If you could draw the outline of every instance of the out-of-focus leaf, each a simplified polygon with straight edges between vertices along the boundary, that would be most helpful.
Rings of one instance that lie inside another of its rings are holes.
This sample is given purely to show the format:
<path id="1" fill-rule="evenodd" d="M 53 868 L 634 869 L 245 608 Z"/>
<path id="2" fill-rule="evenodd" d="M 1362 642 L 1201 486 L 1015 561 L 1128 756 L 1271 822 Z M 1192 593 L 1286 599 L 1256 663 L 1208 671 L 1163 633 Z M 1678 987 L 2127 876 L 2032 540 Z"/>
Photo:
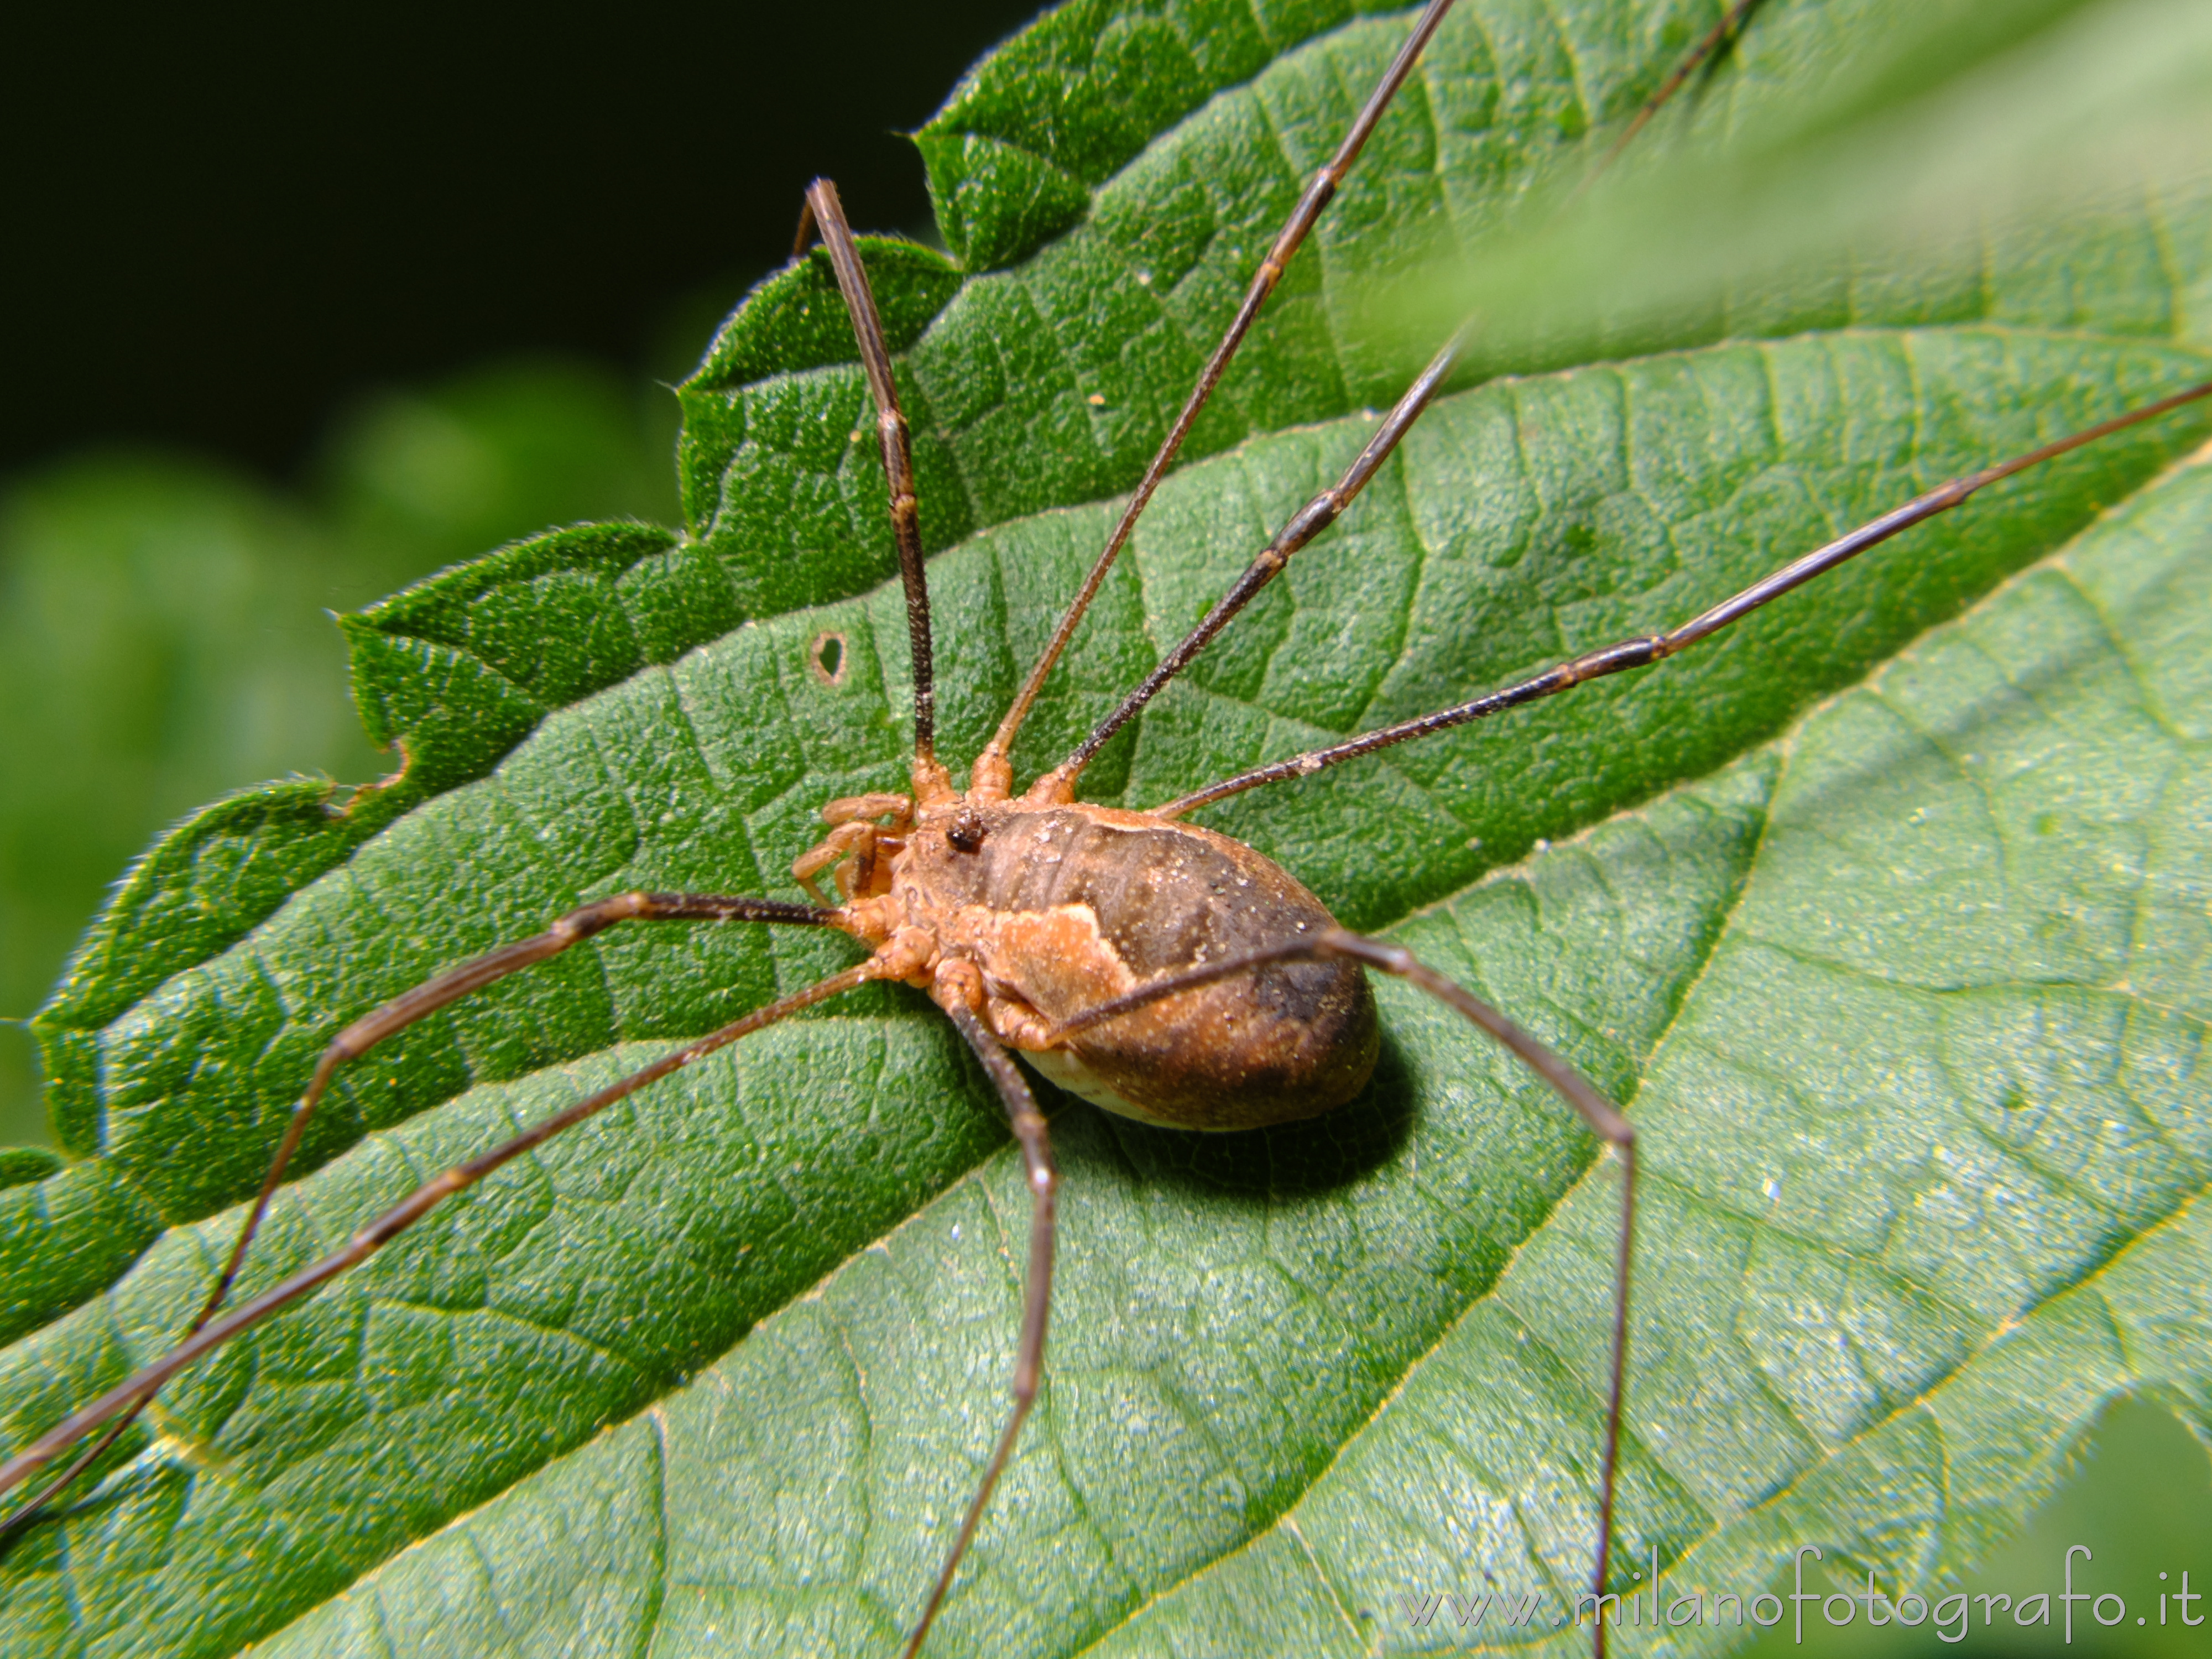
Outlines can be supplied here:
<path id="1" fill-rule="evenodd" d="M 358 604 L 438 566 L 475 557 L 489 548 L 545 529 L 592 519 L 669 520 L 677 509 L 665 453 L 647 433 L 652 422 L 638 407 L 643 391 L 596 367 L 550 358 L 505 362 L 455 377 L 428 392 L 387 392 L 361 404 L 337 425 L 326 443 L 318 480 L 318 497 L 352 544 L 365 575 L 374 560 L 386 586 L 362 592 L 350 602 Z"/>
<path id="2" fill-rule="evenodd" d="M 1696 131 L 1672 148 L 1651 142 L 1595 170 L 1577 159 L 1533 189 L 1500 235 L 1382 288 L 1375 304 L 1419 342 L 1437 338 L 1466 317 L 1474 362 L 1490 369 L 1582 362 L 1677 341 L 1694 319 L 1730 315 L 1733 332 L 1749 308 L 1889 284 L 1900 269 L 1924 300 L 1972 287 L 1996 268 L 2059 252 L 2058 280 L 2088 292 L 2100 286 L 2100 244 L 2204 200 L 2212 179 L 2212 13 L 2185 0 L 2048 1 L 1999 7 L 1944 2 L 1896 21 L 1847 72 L 1800 102 L 1757 101 L 1723 132 Z M 2212 295 L 2200 272 L 2173 298 L 2202 316 Z"/>

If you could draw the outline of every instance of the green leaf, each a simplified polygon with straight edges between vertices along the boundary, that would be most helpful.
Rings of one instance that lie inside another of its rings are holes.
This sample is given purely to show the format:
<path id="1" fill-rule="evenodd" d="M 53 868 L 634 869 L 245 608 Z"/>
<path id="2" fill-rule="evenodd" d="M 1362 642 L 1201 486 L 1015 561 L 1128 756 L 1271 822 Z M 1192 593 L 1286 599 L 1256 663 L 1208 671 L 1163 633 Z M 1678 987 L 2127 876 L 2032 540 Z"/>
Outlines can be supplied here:
<path id="1" fill-rule="evenodd" d="M 2157 1391 L 2209 1434 L 2203 1206 L 2212 1111 L 2198 1060 L 2211 1008 L 2212 468 L 2173 466 L 2208 430 L 2202 414 L 2134 432 L 2008 483 L 1664 667 L 1221 806 L 1207 818 L 1278 858 L 1352 925 L 1382 930 L 1531 1026 L 1633 1113 L 1645 1150 L 1620 1559 L 1659 1559 L 1677 1593 L 1760 1590 L 1800 1541 L 1921 1588 L 2014 1532 L 2109 1399 Z M 171 1388 L 88 1498 L 22 1534 L 0 1563 L 9 1650 L 886 1650 L 916 1611 L 1001 1419 L 1020 1285 L 1024 1187 L 975 1066 L 921 997 L 878 988 L 767 1031 L 546 1146 Z M 344 1022 L 453 961 L 633 885 L 790 895 L 822 799 L 902 782 L 906 639 L 860 385 L 811 260 L 757 289 L 685 389 L 684 538 L 623 526 L 560 532 L 432 580 L 353 624 L 357 684 L 410 756 L 375 830 L 235 940 L 190 942 L 68 1037 L 93 1168 L 167 1229 L 129 1274 L 0 1355 L 0 1418 L 18 1443 L 162 1350 L 204 1287 L 318 1050 Z M 1559 1103 L 1449 1014 L 1391 985 L 1377 1083 L 1332 1118 L 1249 1136 L 1187 1137 L 1056 1103 L 1065 1212 L 1047 1389 L 931 1651 L 1366 1651 L 1455 1643 L 1401 1600 L 1505 1584 L 1559 1610 L 1590 1564 L 1616 1173 Z M 1648 356 L 1458 392 L 1435 407 L 1363 500 L 1091 769 L 1091 795 L 1144 806 L 1244 765 L 1469 696 L 1570 653 L 1667 623 L 1924 487 L 2205 376 L 2212 197 L 2166 192 L 1990 238 L 1976 270 L 1808 275 L 1677 319 Z M 1044 638 L 1278 216 L 1408 24 L 1325 17 L 1251 46 L 1249 17 L 1188 24 L 1190 74 L 1170 77 L 1167 24 L 1080 6 L 1054 13 L 956 94 L 959 214 L 969 266 L 874 245 L 916 435 L 939 632 L 942 748 L 972 755 Z M 1519 190 L 1617 131 L 1713 14 L 1592 4 L 1456 17 L 1304 255 L 1023 736 L 1023 773 L 1055 760 L 1366 439 L 1408 363 L 1358 298 L 1365 277 L 1500 222 Z M 805 931 L 620 929 L 423 1022 L 342 1074 L 240 1293 L 312 1261 L 428 1174 L 698 1032 L 853 960 L 854 946 Z M 1817 90 L 1906 6 L 1766 7 L 1686 123 Z M 29 1224 L 0 1240 L 8 1273 L 65 1265 Z M 1064 133 L 1030 76 L 1066 65 Z M 1070 225 L 1045 168 L 1087 193 Z"/>

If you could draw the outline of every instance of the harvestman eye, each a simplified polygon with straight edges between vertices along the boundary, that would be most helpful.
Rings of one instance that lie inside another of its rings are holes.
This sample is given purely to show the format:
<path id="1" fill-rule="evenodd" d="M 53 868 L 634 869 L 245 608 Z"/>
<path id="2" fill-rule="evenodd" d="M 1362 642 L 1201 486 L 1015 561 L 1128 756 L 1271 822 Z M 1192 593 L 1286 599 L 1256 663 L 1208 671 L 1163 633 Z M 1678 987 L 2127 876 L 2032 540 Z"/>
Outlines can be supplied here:
<path id="1" fill-rule="evenodd" d="M 946 831 L 946 840 L 956 851 L 973 854 L 981 847 L 988 833 L 988 824 L 981 814 L 972 811 L 963 811 L 952 820 Z"/>
<path id="2" fill-rule="evenodd" d="M 1659 634 L 1620 639 L 1483 696 L 1218 781 L 1146 811 L 1105 807 L 1077 799 L 1085 766 L 1360 494 L 1447 380 L 1458 344 L 1444 345 L 1335 482 L 1293 514 L 1199 624 L 1066 757 L 1017 794 L 1010 755 L 1024 719 L 1241 341 L 1449 8 L 1439 0 L 1424 14 L 1336 152 L 1299 201 L 1088 574 L 960 790 L 937 751 L 932 628 L 909 439 L 868 276 L 834 186 L 819 180 L 807 192 L 800 245 L 819 238 L 846 304 L 875 411 L 913 659 L 912 749 L 908 793 L 847 796 L 822 807 L 827 836 L 793 867 L 817 904 L 730 895 L 628 891 L 578 908 L 536 936 L 462 963 L 351 1024 L 325 1051 L 201 1312 L 174 1350 L 39 1437 L 0 1469 L 0 1489 L 42 1480 L 7 1524 L 16 1524 L 69 1485 L 186 1365 L 372 1255 L 428 1211 L 576 1122 L 760 1029 L 872 981 L 897 981 L 927 994 L 956 1028 L 998 1093 L 1022 1158 L 1031 1207 L 1011 1407 L 933 1584 L 915 1586 L 906 1653 L 918 1653 L 960 1571 L 1044 1375 L 1060 1184 L 1048 1127 L 1020 1064 L 1110 1112 L 1193 1133 L 1243 1131 L 1331 1113 L 1362 1093 L 1376 1067 L 1382 1039 L 1369 971 L 1401 978 L 1503 1047 L 1610 1152 L 1619 1168 L 1595 1543 L 1588 1565 L 1593 1647 L 1602 1656 L 1608 1636 L 1598 1600 L 1612 1583 L 1637 1204 L 1637 1137 L 1626 1117 L 1547 1045 L 1400 946 L 1351 932 L 1287 872 L 1237 841 L 1182 820 L 1200 806 L 1659 662 L 1990 483 L 2212 393 L 2200 385 L 1926 492 Z M 865 960 L 741 1017 L 431 1179 L 321 1261 L 234 1309 L 227 1296 L 311 1119 L 339 1068 L 434 1012 L 623 922 L 709 921 L 836 930 L 866 947 Z M 825 630 L 805 646 L 806 667 L 824 685 L 842 684 L 851 665 L 846 636 Z M 1724 40 L 1747 8 L 1739 3 L 1662 87 L 1630 133 Z M 50 1468 L 92 1437 L 58 1474 Z"/>

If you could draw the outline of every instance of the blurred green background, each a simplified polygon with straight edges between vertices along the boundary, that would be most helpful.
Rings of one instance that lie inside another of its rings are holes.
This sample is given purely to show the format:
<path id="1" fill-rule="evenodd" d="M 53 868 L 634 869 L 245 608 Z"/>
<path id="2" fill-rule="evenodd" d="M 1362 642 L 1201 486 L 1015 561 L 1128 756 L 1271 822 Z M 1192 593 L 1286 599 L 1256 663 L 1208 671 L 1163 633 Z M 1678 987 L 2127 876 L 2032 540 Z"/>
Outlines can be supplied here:
<path id="1" fill-rule="evenodd" d="M 95 449 L 29 471 L 0 488 L 0 1144 L 48 1143 L 32 1042 L 18 1022 L 41 1003 L 107 887 L 162 826 L 228 790 L 296 773 L 367 782 L 386 769 L 362 734 L 349 694 L 345 651 L 327 611 L 356 608 L 427 572 L 550 524 L 628 515 L 673 521 L 673 400 L 659 387 L 590 362 L 548 359 L 511 362 L 456 375 L 425 392 L 374 395 L 339 416 L 300 487 L 281 489 L 230 464 L 147 448 Z"/>
<path id="2" fill-rule="evenodd" d="M 385 768 L 359 732 L 331 611 L 358 607 L 430 571 L 554 523 L 632 515 L 672 523 L 674 405 L 661 383 L 684 374 L 715 322 L 787 239 L 804 177 L 834 171 L 865 223 L 927 230 L 918 162 L 889 130 L 923 119 L 967 62 L 1029 11 L 1025 0 L 914 9 L 869 2 L 764 39 L 757 19 L 706 8 L 662 15 L 617 40 L 605 17 L 487 9 L 398 68 L 373 54 L 332 78 L 345 53 L 283 9 L 185 37 L 156 8 L 100 21 L 128 46 L 71 44 L 70 15 L 51 11 L 25 52 L 59 66 L 0 113 L 12 155 L 0 212 L 35 229 L 42 257 L 10 264 L 5 375 L 10 398 L 0 442 L 0 1015 L 20 1020 L 39 1005 L 106 888 L 164 824 L 230 789 L 295 773 L 364 782 Z M 2065 1491 L 1964 1589 L 2055 1593 L 2069 1543 L 2098 1551 L 2079 1581 L 2129 1596 L 2129 1622 L 2109 1631 L 2078 1620 L 2076 1646 L 2102 1654 L 2212 1654 L 2212 1629 L 2156 1625 L 2157 1568 L 2212 1561 L 2212 1462 L 2166 1411 L 2140 1401 L 2112 1411 Z M 629 90 L 527 125 L 532 144 L 481 125 L 525 76 L 538 89 L 616 64 Z M 48 1141 L 27 1033 L 0 1023 L 0 1145 Z M 1750 1650 L 1861 1655 L 1958 1651 L 1934 1633 L 1831 1629 L 1816 1615 L 1799 1650 L 1785 1622 Z M 179 116 L 288 89 L 319 113 L 191 125 Z M 1978 1607 L 1964 1651 L 2039 1654 L 2060 1645 L 2059 1631 L 1983 1626 Z M 98 141 L 63 145 L 88 95 L 70 76 L 100 76 Z M 757 94 L 702 107 L 719 77 L 743 73 Z M 398 109 L 405 131 L 380 149 L 357 135 Z"/>
<path id="3" fill-rule="evenodd" d="M 1782 1621 L 1743 1650 L 1750 1659 L 1781 1659 L 1785 1653 L 1818 1659 L 1926 1659 L 1936 1654 L 1995 1656 L 2082 1653 L 2137 1659 L 2179 1659 L 2212 1653 L 2212 1600 L 2196 1601 L 2189 1610 L 2205 1625 L 2184 1627 L 2178 1607 L 2169 1602 L 2166 1625 L 2160 1626 L 2159 1592 L 2178 1590 L 2185 1567 L 2191 1592 L 2212 1591 L 2212 1461 L 2172 1413 L 2151 1401 L 2136 1400 L 2113 1404 L 2081 1450 L 2076 1472 L 2019 1539 L 1998 1550 L 1954 1589 L 1972 1597 L 2008 1595 L 2015 1604 L 2045 1592 L 2052 1597 L 2050 1625 L 2021 1627 L 2001 1601 L 1968 1602 L 1971 1627 L 1962 1635 L 1953 1614 L 1939 1636 L 1934 1617 L 1913 1629 L 1868 1627 L 1863 1602 L 1844 1627 L 1830 1626 L 1820 1604 L 1807 1602 L 1803 1644 L 1796 1642 L 1787 1602 Z M 2117 1593 L 2127 1602 L 2122 1622 L 2107 1629 L 2094 1620 L 2087 1602 L 2075 1606 L 2073 1645 L 2066 1647 L 2059 1596 L 2069 1546 L 2088 1546 L 2093 1558 L 2075 1559 L 2075 1593 Z M 1865 1579 L 1842 1573 L 1832 1579 L 1807 1558 L 1805 1589 L 1865 1595 Z M 1899 1585 L 1877 1580 L 1876 1589 L 1887 1597 L 1899 1595 Z M 1767 1589 L 1785 1593 L 1792 1588 L 1786 1576 Z"/>

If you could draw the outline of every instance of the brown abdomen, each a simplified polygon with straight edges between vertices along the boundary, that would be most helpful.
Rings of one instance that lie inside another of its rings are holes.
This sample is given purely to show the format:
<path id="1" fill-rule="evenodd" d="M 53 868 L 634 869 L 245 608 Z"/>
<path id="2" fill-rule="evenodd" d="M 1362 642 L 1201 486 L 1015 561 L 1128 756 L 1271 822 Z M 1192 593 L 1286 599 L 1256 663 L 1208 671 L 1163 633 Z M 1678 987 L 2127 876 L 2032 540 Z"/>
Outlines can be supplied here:
<path id="1" fill-rule="evenodd" d="M 1318 900 L 1278 866 L 1241 844 L 1205 830 L 1110 809 L 1080 805 L 1013 812 L 994 823 L 980 849 L 967 933 L 988 975 L 1053 1021 L 1064 1021 L 1148 981 L 1322 932 L 1336 925 Z M 1030 1055 L 1049 1077 L 1109 1109 L 1187 1129 L 1237 1130 L 1310 1116 L 1346 1103 L 1364 1085 L 1375 1066 L 1380 1039 L 1370 991 L 1358 965 L 1343 962 L 1276 963 L 1170 997 L 1081 1033 L 1056 1055 Z"/>

